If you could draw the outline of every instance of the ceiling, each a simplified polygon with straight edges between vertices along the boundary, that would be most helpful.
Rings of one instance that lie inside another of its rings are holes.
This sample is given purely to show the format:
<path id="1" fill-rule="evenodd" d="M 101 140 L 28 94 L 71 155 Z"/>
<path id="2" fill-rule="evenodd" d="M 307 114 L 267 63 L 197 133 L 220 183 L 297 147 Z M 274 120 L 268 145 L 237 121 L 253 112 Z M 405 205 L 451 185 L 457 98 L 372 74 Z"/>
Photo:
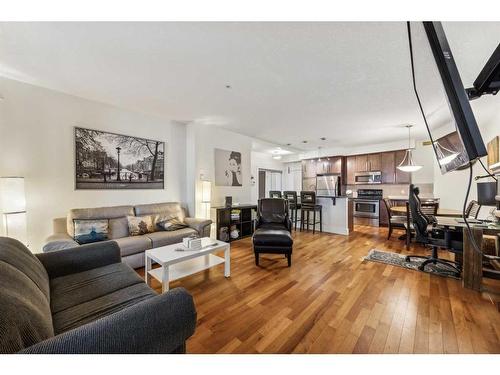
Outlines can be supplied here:
<path id="1" fill-rule="evenodd" d="M 70 23 L 0 23 L 0 75 L 78 96 L 164 117 L 170 120 L 216 125 L 275 144 L 290 145 L 294 150 L 309 150 L 324 147 L 345 147 L 397 141 L 407 138 L 405 123 L 415 123 L 414 136 L 424 138 L 426 133 L 418 113 L 412 88 L 406 27 L 405 22 L 353 22 L 311 23 L 307 22 L 193 23 L 168 22 L 158 23 Z M 500 23 L 443 23 L 465 86 L 470 86 L 499 41 Z M 473 106 L 477 116 L 482 120 L 489 119 L 498 103 L 489 98 Z"/>

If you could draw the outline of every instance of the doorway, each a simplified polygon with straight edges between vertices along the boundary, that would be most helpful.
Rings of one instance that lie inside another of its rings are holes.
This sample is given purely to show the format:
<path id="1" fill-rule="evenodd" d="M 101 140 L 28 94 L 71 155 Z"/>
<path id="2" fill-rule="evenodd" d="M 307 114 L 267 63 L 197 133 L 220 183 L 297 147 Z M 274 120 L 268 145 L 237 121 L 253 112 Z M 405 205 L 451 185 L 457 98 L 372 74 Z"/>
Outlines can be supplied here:
<path id="1" fill-rule="evenodd" d="M 280 191 L 282 190 L 282 171 L 277 170 L 263 169 L 259 169 L 258 178 L 258 188 L 259 186 L 258 193 L 259 199 L 262 198 L 269 197 L 269 191 L 273 190 Z"/>

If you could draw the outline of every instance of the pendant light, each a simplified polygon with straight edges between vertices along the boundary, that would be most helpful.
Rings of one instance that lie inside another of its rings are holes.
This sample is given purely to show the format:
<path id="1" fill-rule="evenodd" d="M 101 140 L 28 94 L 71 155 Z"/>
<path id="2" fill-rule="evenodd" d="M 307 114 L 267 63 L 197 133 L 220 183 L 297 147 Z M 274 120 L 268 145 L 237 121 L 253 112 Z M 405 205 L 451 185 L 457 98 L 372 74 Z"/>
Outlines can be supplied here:
<path id="1" fill-rule="evenodd" d="M 408 128 L 408 148 L 406 151 L 405 156 L 401 163 L 397 166 L 397 169 L 402 170 L 400 171 L 411 173 L 419 170 L 423 167 L 420 165 L 416 165 L 413 161 L 412 157 L 411 140 L 411 128 L 414 126 L 409 124 L 405 126 Z"/>

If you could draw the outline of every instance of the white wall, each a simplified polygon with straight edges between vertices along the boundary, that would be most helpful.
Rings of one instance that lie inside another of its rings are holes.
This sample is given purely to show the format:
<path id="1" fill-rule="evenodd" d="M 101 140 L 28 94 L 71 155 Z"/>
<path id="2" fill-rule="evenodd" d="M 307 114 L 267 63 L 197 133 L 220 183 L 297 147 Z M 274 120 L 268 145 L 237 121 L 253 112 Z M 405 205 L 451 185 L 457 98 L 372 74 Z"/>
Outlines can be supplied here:
<path id="1" fill-rule="evenodd" d="M 128 111 L 106 105 L 0 77 L 0 93 L 4 98 L 0 103 L 0 176 L 25 176 L 27 206 L 28 234 L 30 248 L 35 252 L 40 251 L 44 238 L 52 233 L 52 218 L 65 216 L 70 208 L 104 206 L 172 201 L 186 202 L 186 168 L 185 159 L 186 132 L 185 125 L 176 124 L 162 119 Z M 74 191 L 74 147 L 73 130 L 75 126 L 79 126 L 165 141 L 167 150 L 166 167 L 166 188 L 162 190 L 124 190 Z"/>
<path id="2" fill-rule="evenodd" d="M 211 206 L 223 205 L 225 196 L 233 196 L 233 202 L 246 203 L 251 203 L 251 156 L 252 138 L 242 135 L 214 126 L 192 123 L 187 125 L 187 148 L 190 153 L 195 153 L 188 156 L 189 170 L 187 177 L 187 185 L 190 189 L 194 186 L 196 188 L 188 193 L 192 195 L 187 199 L 195 203 L 190 203 L 190 209 L 195 208 L 196 216 L 205 216 L 205 209 L 201 202 L 201 177 L 212 182 L 212 193 Z M 215 186 L 214 179 L 215 174 L 214 163 L 214 151 L 216 148 L 241 152 L 242 160 L 242 187 L 224 186 Z"/>

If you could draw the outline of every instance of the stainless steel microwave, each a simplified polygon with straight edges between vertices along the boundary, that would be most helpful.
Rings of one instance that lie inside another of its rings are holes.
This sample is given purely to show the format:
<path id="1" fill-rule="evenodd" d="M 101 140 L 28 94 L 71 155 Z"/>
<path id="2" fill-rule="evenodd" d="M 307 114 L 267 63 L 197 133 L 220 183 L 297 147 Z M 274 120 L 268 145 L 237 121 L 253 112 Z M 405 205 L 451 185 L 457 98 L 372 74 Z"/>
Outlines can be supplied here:
<path id="1" fill-rule="evenodd" d="M 369 171 L 365 172 L 356 172 L 355 175 L 355 184 L 381 184 L 382 182 L 381 178 L 383 174 L 379 171 L 373 171 L 367 172 Z"/>

